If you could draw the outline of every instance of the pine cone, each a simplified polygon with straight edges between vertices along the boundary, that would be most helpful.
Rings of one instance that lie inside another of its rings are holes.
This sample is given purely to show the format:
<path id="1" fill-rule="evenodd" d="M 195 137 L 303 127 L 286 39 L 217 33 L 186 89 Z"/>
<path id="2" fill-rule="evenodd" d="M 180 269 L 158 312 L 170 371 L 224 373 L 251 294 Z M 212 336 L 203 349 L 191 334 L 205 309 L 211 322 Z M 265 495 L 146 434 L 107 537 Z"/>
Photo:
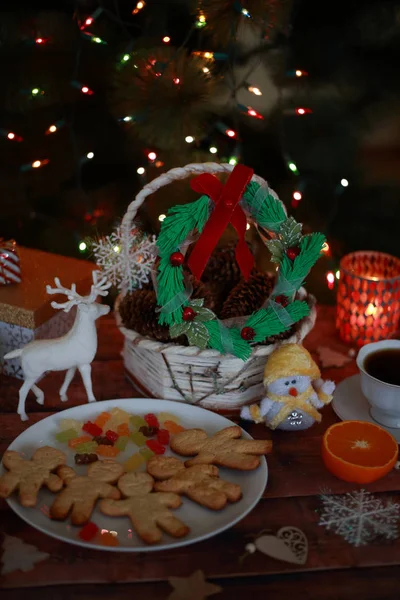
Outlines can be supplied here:
<path id="1" fill-rule="evenodd" d="M 274 286 L 275 278 L 267 273 L 256 273 L 251 275 L 248 281 L 241 280 L 231 292 L 224 303 L 220 316 L 221 319 L 225 319 L 249 315 L 258 310 L 269 297 Z"/>
<path id="2" fill-rule="evenodd" d="M 144 336 L 149 337 L 161 342 L 172 342 L 184 345 L 188 345 L 186 336 L 182 336 L 178 338 L 171 339 L 169 335 L 169 327 L 158 323 L 159 313 L 156 313 L 157 303 L 156 293 L 152 290 L 143 289 L 136 290 L 126 295 L 122 300 L 120 304 L 119 310 L 124 326 L 135 331 Z M 206 285 L 200 282 L 196 282 L 192 279 L 193 290 L 192 299 L 204 298 L 204 306 L 214 311 L 214 304 L 212 296 Z"/>
<path id="3" fill-rule="evenodd" d="M 214 251 L 208 262 L 202 277 L 203 281 L 207 283 L 213 295 L 215 307 L 215 311 L 218 315 L 222 309 L 223 303 L 231 291 L 239 282 L 241 278 L 241 273 L 235 257 L 235 246 L 228 246 Z"/>

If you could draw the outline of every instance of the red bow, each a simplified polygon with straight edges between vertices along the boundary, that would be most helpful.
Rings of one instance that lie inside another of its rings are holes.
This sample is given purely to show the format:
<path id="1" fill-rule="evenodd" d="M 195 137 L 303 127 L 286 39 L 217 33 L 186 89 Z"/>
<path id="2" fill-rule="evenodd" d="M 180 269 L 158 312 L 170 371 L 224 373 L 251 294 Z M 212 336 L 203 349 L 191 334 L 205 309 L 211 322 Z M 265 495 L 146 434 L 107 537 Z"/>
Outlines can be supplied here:
<path id="1" fill-rule="evenodd" d="M 238 241 L 235 251 L 235 257 L 243 276 L 247 280 L 251 272 L 254 262 L 254 258 L 245 241 L 245 236 L 247 221 L 245 214 L 239 204 L 241 198 L 254 173 L 254 170 L 243 165 L 236 165 L 224 186 L 213 174 L 202 174 L 191 180 L 191 188 L 197 192 L 205 194 L 210 197 L 215 204 L 215 208 L 211 214 L 188 260 L 188 267 L 196 278 L 200 279 L 212 252 L 229 222 L 233 225 L 238 235 Z"/>

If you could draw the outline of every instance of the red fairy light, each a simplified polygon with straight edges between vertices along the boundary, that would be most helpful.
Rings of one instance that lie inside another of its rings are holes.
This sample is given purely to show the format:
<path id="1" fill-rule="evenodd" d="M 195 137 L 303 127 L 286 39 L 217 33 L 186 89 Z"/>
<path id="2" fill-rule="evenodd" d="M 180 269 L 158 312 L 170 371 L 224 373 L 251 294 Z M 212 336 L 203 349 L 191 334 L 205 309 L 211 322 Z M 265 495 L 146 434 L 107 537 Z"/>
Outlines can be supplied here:
<path id="1" fill-rule="evenodd" d="M 225 130 L 227 131 L 225 132 L 227 136 L 231 138 L 235 138 L 236 136 L 236 132 L 233 130 L 231 129 L 227 129 L 229 130 Z"/>
<path id="2" fill-rule="evenodd" d="M 87 86 L 82 86 L 81 91 L 84 94 L 89 95 L 93 95 L 94 92 Z"/>
<path id="3" fill-rule="evenodd" d="M 174 78 L 173 80 L 174 84 L 178 85 L 180 83 L 180 79 L 178 78 Z"/>
<path id="4" fill-rule="evenodd" d="M 40 38 L 36 38 L 35 43 L 39 45 L 45 43 L 45 40 L 43 38 L 39 37 Z"/>
<path id="5" fill-rule="evenodd" d="M 311 114 L 312 112 L 312 110 L 308 108 L 300 107 L 295 109 L 296 114 L 299 115 Z"/>
<path id="6" fill-rule="evenodd" d="M 259 119 L 263 120 L 264 118 L 263 116 L 254 109 L 250 107 L 248 107 L 247 112 L 248 115 L 253 117 Z"/>
<path id="7" fill-rule="evenodd" d="M 335 276 L 333 272 L 329 271 L 326 275 L 327 284 L 329 289 L 331 290 L 334 288 L 335 282 Z"/>
<path id="8" fill-rule="evenodd" d="M 89 26 L 93 23 L 94 19 L 91 17 L 89 17 L 85 20 L 84 24 L 87 26 Z"/>
<path id="9" fill-rule="evenodd" d="M 154 151 L 150 151 L 152 152 L 149 152 L 147 156 L 150 161 L 155 161 L 156 157 L 157 159 L 157 155 Z"/>

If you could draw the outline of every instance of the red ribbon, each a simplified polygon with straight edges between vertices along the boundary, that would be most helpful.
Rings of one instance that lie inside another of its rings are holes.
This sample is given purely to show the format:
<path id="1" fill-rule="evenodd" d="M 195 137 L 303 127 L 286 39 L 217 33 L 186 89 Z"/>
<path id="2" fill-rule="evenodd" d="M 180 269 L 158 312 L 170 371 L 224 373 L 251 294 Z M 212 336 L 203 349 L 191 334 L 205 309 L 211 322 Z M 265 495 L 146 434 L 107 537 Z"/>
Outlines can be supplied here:
<path id="1" fill-rule="evenodd" d="M 188 267 L 196 278 L 200 279 L 212 252 L 229 223 L 235 228 L 239 238 L 235 249 L 235 257 L 243 276 L 247 281 L 254 264 L 254 258 L 245 241 L 245 237 L 247 221 L 246 216 L 239 204 L 241 198 L 254 173 L 254 170 L 243 165 L 236 165 L 224 186 L 213 174 L 202 174 L 191 180 L 191 186 L 194 191 L 208 195 L 216 205 L 211 214 L 188 260 Z"/>

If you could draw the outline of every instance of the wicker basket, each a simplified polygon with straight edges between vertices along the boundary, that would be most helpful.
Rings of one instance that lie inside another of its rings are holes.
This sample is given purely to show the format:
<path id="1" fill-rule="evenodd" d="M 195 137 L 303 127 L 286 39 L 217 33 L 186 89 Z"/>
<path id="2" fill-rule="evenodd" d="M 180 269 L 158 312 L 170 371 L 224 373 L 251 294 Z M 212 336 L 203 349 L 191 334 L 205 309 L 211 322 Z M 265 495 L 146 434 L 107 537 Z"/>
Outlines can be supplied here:
<path id="1" fill-rule="evenodd" d="M 123 354 L 125 368 L 134 381 L 140 385 L 143 390 L 154 397 L 187 402 L 215 410 L 226 410 L 235 409 L 259 399 L 263 393 L 263 373 L 267 356 L 282 343 L 300 343 L 314 326 L 316 316 L 315 298 L 307 293 L 303 287 L 299 289 L 299 298 L 308 302 L 311 308 L 310 314 L 296 325 L 295 333 L 284 341 L 269 345 L 256 345 L 247 361 L 243 361 L 231 355 L 224 355 L 213 349 L 201 350 L 197 347 L 180 345 L 155 341 L 123 326 L 119 311 L 120 295 L 116 301 L 115 310 L 117 324 L 125 338 Z M 122 223 L 122 229 L 128 233 L 138 210 L 147 196 L 173 181 L 202 173 L 229 173 L 234 167 L 228 164 L 204 163 L 202 164 L 190 164 L 185 167 L 172 169 L 144 186 L 135 199 L 129 206 Z M 255 174 L 252 180 L 260 184 L 265 184 L 264 180 Z M 276 193 L 269 191 L 277 198 Z"/>

